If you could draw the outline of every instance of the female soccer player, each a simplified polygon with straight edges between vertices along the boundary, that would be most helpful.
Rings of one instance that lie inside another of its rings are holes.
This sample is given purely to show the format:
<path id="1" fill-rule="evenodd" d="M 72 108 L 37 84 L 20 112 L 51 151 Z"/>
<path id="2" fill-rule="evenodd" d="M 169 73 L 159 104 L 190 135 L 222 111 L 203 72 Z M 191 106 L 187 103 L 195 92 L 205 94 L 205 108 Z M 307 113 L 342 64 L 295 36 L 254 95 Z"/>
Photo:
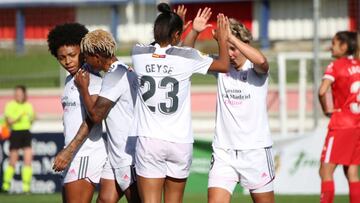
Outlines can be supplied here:
<path id="1" fill-rule="evenodd" d="M 230 65 L 228 73 L 213 73 L 217 79 L 217 92 L 216 125 L 215 136 L 212 144 L 213 151 L 208 183 L 208 203 L 230 202 L 234 188 L 239 183 L 245 188 L 249 189 L 253 202 L 258 203 L 269 203 L 274 202 L 273 184 L 274 174 L 274 168 L 272 152 L 272 143 L 268 121 L 266 101 L 268 86 L 269 67 L 266 59 L 262 53 L 250 45 L 252 38 L 250 31 L 242 24 L 238 21 L 234 19 L 229 19 L 230 25 L 228 42 L 229 46 Z"/>
<path id="2" fill-rule="evenodd" d="M 333 174 L 337 165 L 343 165 L 345 175 L 349 183 L 350 199 L 350 203 L 360 202 L 360 184 L 358 174 L 358 166 L 360 163 L 360 62 L 358 58 L 354 58 L 357 48 L 357 32 L 342 31 L 335 34 L 332 40 L 331 53 L 336 60 L 330 63 L 326 69 L 319 90 L 319 98 L 322 109 L 325 115 L 330 118 L 330 122 L 328 126 L 328 130 L 321 156 L 320 174 L 321 180 L 321 194 L 320 203 L 332 203 L 334 198 L 334 190 Z M 330 102 L 326 96 L 326 92 L 331 87 L 333 105 L 329 105 Z"/>
<path id="3" fill-rule="evenodd" d="M 27 102 L 27 94 L 26 87 L 22 85 L 15 86 L 14 98 L 15 99 L 7 103 L 4 110 L 5 121 L 11 130 L 10 140 L 10 145 L 9 164 L 6 168 L 3 175 L 3 180 L 2 189 L 4 192 L 8 192 L 11 186 L 11 182 L 15 173 L 15 167 L 17 162 L 19 158 L 19 150 L 22 149 L 23 151 L 23 164 L 21 172 L 22 180 L 22 187 L 24 193 L 29 193 L 31 188 L 32 170 L 32 154 L 31 141 L 32 137 L 30 131 L 31 126 L 35 116 L 31 103 Z"/>
<path id="4" fill-rule="evenodd" d="M 112 195 L 105 193 L 115 187 L 114 175 L 107 161 L 107 153 L 104 139 L 102 137 L 102 124 L 97 124 L 90 133 L 89 137 L 73 155 L 71 158 L 71 165 L 64 171 L 63 175 L 64 179 L 63 194 L 64 201 L 69 202 L 91 202 L 96 184 L 100 182 L 100 193 L 98 198 L 98 202 L 108 202 Z M 61 100 L 64 112 L 63 118 L 65 142 L 65 146 L 68 146 L 71 140 L 75 137 L 76 133 L 84 119 L 87 113 L 83 101 L 80 97 L 79 89 L 74 82 L 74 77 L 83 65 L 83 58 L 80 52 L 80 43 L 82 39 L 88 31 L 83 25 L 76 23 L 70 23 L 57 26 L 50 31 L 48 37 L 48 46 L 51 53 L 59 62 L 64 69 L 69 73 L 65 81 L 65 88 Z M 90 102 L 94 103 L 100 91 L 102 79 L 95 74 L 90 74 L 90 84 L 88 89 L 91 96 Z"/>
<path id="5" fill-rule="evenodd" d="M 138 187 L 141 199 L 145 203 L 160 203 L 162 198 L 162 191 L 164 191 L 164 203 L 175 203 L 182 202 L 186 180 L 188 176 L 192 158 L 193 136 L 191 126 L 190 95 L 190 78 L 193 73 L 199 73 L 206 74 L 208 70 L 226 72 L 228 71 L 229 61 L 227 44 L 228 36 L 228 26 L 223 15 L 219 13 L 217 33 L 219 48 L 219 59 L 214 60 L 191 48 L 185 48 L 174 46 L 179 43 L 183 28 L 183 21 L 176 13 L 172 12 L 167 4 L 162 3 L 157 6 L 160 13 L 154 22 L 154 45 L 137 45 L 133 47 L 132 53 L 133 67 L 138 76 L 140 84 L 136 106 L 137 116 L 137 131 L 138 139 L 135 159 Z"/>
<path id="6" fill-rule="evenodd" d="M 87 137 L 90 129 L 94 129 L 94 124 L 99 124 L 105 119 L 107 133 L 110 164 L 114 172 L 117 184 L 115 189 L 107 191 L 116 197 L 110 202 L 117 202 L 124 194 L 129 202 L 136 203 L 140 201 L 137 191 L 133 161 L 135 152 L 136 136 L 134 136 L 134 125 L 136 121 L 134 118 L 134 108 L 138 84 L 136 74 L 128 69 L 126 65 L 116 59 L 115 55 L 116 45 L 114 38 L 108 32 L 101 30 L 96 30 L 87 34 L 81 41 L 81 51 L 84 55 L 86 61 L 94 70 L 98 71 L 102 70 L 106 73 L 103 79 L 100 93 L 95 103 L 91 101 L 89 89 L 89 73 L 84 70 L 79 71 L 76 75 L 76 82 L 88 113 L 87 117 L 80 127 L 79 131 L 67 147 L 57 155 L 54 162 L 54 166 L 58 171 L 65 167 L 72 155 Z"/>

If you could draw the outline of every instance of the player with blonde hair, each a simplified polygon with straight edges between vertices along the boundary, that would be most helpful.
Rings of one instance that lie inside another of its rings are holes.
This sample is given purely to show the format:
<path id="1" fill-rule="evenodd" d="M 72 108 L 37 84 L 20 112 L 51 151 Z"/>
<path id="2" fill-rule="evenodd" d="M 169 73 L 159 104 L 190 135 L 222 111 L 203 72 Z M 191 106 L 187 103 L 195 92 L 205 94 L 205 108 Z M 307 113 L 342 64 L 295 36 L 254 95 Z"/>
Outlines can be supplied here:
<path id="1" fill-rule="evenodd" d="M 110 163 L 116 179 L 116 185 L 110 190 L 106 192 L 113 197 L 111 202 L 117 202 L 124 194 L 129 202 L 140 202 L 137 191 L 136 184 L 133 158 L 135 151 L 136 136 L 133 136 L 134 124 L 134 107 L 136 99 L 136 93 L 138 85 L 134 72 L 129 71 L 127 66 L 115 57 L 116 43 L 110 33 L 102 30 L 96 30 L 85 35 L 81 42 L 81 50 L 84 55 L 86 61 L 96 72 L 101 70 L 105 72 L 98 97 L 95 103 L 90 102 L 90 97 L 88 89 L 89 81 L 89 73 L 85 70 L 80 70 L 75 79 L 87 111 L 87 117 L 80 127 L 79 131 L 67 147 L 57 155 L 54 162 L 54 166 L 56 170 L 62 170 L 68 163 L 72 155 L 87 137 L 90 129 L 96 124 L 101 123 L 103 119 L 105 120 L 108 142 L 108 147 Z"/>

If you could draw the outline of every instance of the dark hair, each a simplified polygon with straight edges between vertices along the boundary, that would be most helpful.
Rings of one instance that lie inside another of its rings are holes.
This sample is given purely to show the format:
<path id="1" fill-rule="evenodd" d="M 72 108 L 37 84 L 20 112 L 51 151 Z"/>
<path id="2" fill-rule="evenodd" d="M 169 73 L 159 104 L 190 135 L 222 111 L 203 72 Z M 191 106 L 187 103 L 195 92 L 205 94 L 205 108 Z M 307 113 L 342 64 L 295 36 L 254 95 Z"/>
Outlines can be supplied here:
<path id="1" fill-rule="evenodd" d="M 25 95 L 26 93 L 26 87 L 23 85 L 16 85 L 15 87 L 15 91 L 16 89 L 20 89 Z"/>
<path id="2" fill-rule="evenodd" d="M 47 38 L 48 46 L 49 50 L 53 56 L 57 57 L 57 51 L 61 46 L 68 45 L 80 45 L 82 38 L 89 32 L 87 28 L 83 25 L 78 23 L 64 23 L 66 24 L 58 25 L 51 30 L 50 31 Z"/>
<path id="3" fill-rule="evenodd" d="M 183 22 L 179 15 L 172 11 L 171 10 L 169 5 L 165 3 L 159 3 L 157 7 L 158 11 L 161 12 L 156 19 L 154 25 L 154 36 L 155 42 L 160 43 L 171 43 L 172 41 L 173 34 L 178 31 L 181 35 L 183 27 Z"/>
<path id="4" fill-rule="evenodd" d="M 357 34 L 356 32 L 346 31 L 340 31 L 335 34 L 335 37 L 339 40 L 341 44 L 347 44 L 347 48 L 346 55 L 353 55 L 356 53 L 357 49 Z"/>

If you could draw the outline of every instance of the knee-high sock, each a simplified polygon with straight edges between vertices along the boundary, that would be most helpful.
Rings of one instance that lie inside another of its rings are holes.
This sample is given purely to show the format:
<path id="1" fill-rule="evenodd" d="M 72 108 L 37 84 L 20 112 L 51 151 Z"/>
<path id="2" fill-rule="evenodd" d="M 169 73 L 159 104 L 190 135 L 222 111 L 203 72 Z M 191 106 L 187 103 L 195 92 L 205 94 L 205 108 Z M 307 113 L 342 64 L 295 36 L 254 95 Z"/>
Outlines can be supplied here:
<path id="1" fill-rule="evenodd" d="M 3 177 L 3 182 L 2 189 L 5 191 L 9 191 L 11 186 L 11 182 L 13 178 L 15 172 L 15 168 L 10 165 L 8 165 L 4 172 Z"/>
<path id="2" fill-rule="evenodd" d="M 350 203 L 359 203 L 360 201 L 360 181 L 356 182 L 350 182 L 349 185 L 349 191 L 350 191 L 349 193 Z"/>
<path id="3" fill-rule="evenodd" d="M 333 203 L 335 190 L 334 186 L 334 182 L 332 181 L 325 181 L 321 183 L 321 190 L 320 203 Z"/>
<path id="4" fill-rule="evenodd" d="M 22 180 L 23 192 L 30 192 L 31 185 L 32 173 L 32 167 L 30 166 L 23 166 L 22 169 L 21 173 L 22 177 Z"/>

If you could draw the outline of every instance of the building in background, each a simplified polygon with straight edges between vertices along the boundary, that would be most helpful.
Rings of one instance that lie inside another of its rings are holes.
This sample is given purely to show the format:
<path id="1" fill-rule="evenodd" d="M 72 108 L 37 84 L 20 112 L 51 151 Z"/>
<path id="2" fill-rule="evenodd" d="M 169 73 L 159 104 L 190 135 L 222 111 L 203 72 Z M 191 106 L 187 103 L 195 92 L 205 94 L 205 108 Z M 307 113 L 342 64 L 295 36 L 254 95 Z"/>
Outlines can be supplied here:
<path id="1" fill-rule="evenodd" d="M 0 0 L 0 44 L 8 42 L 15 42 L 19 46 L 25 43 L 38 42 L 44 42 L 49 29 L 55 25 L 66 22 L 78 22 L 84 24 L 91 30 L 101 28 L 112 32 L 119 42 L 127 42 L 131 41 L 148 42 L 152 40 L 152 24 L 157 14 L 156 5 L 161 0 Z M 192 19 L 196 14 L 198 8 L 208 6 L 212 8 L 214 14 L 222 12 L 229 16 L 241 20 L 253 33 L 255 40 L 275 41 L 280 40 L 300 40 L 313 39 L 313 0 L 221 0 L 168 0 L 174 7 L 179 4 L 184 4 L 188 9 L 187 19 Z M 340 30 L 355 30 L 359 28 L 359 0 L 321 0 L 320 19 L 320 31 L 319 35 L 321 39 L 330 39 L 333 34 Z M 211 29 L 200 35 L 200 40 L 211 39 Z M 210 21 L 215 24 L 215 14 Z"/>

